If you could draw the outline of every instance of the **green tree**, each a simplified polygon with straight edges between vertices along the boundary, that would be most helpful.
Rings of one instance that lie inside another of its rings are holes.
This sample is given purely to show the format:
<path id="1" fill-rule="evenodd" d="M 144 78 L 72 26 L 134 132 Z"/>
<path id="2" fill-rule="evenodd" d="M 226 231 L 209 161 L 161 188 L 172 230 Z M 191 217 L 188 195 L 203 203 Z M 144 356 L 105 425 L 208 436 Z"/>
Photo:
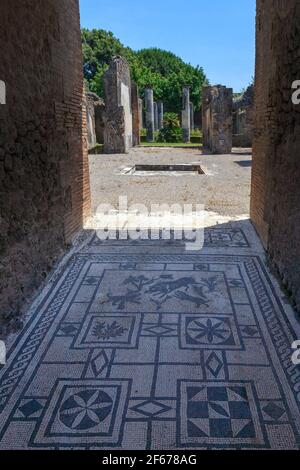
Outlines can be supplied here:
<path id="1" fill-rule="evenodd" d="M 200 109 L 202 89 L 202 85 L 209 84 L 202 68 L 198 66 L 194 67 L 190 64 L 186 64 L 183 60 L 172 53 L 157 48 L 147 49 L 136 52 L 129 48 L 124 46 L 112 33 L 102 30 L 92 30 L 82 29 L 82 37 L 84 64 L 84 75 L 88 88 L 103 97 L 103 75 L 107 69 L 111 58 L 116 55 L 120 55 L 127 59 L 129 63 L 132 77 L 139 87 L 141 96 L 143 97 L 145 86 L 153 86 L 155 100 L 163 100 L 165 105 L 165 111 L 179 113 L 181 109 L 182 95 L 182 87 L 188 84 L 191 88 L 191 98 L 196 110 Z"/>

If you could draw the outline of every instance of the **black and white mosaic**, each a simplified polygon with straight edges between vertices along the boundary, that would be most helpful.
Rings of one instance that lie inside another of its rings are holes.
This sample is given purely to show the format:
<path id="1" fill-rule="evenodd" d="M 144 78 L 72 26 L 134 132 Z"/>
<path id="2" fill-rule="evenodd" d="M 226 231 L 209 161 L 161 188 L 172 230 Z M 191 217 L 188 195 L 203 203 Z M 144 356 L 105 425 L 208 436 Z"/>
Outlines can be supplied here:
<path id="1" fill-rule="evenodd" d="M 142 242 L 139 251 L 127 249 L 127 242 L 123 242 L 124 250 L 115 252 L 113 243 L 104 246 L 105 250 L 93 239 L 87 247 L 76 255 L 57 279 L 10 348 L 7 365 L 0 370 L 0 449 L 156 449 L 215 448 L 300 449 L 300 370 L 291 363 L 291 345 L 297 333 L 291 324 L 271 279 L 266 270 L 260 254 L 255 254 L 242 231 L 211 229 L 206 237 L 209 249 L 196 254 L 170 250 L 162 243 L 160 252 L 148 250 Z M 218 253 L 211 249 L 218 245 Z"/>

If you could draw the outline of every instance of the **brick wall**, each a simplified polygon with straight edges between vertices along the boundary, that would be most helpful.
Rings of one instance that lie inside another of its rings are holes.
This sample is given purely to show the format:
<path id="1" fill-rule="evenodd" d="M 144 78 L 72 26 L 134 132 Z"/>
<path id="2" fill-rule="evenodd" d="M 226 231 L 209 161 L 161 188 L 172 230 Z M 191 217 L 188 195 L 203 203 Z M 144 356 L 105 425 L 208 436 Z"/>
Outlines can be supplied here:
<path id="1" fill-rule="evenodd" d="M 267 249 L 272 262 L 286 286 L 291 292 L 295 301 L 300 309 L 300 150 L 300 106 L 293 105 L 291 86 L 294 80 L 300 79 L 300 2 L 296 0 L 257 0 L 257 38 L 256 61 L 255 104 L 254 112 L 255 118 L 254 128 L 252 189 L 251 206 L 251 218 Z"/>
<path id="2" fill-rule="evenodd" d="M 90 213 L 90 201 L 86 125 L 86 113 L 82 106 L 83 86 L 81 45 L 78 0 L 2 0 L 0 6 L 1 27 L 0 32 L 1 55 L 0 64 L 0 80 L 5 81 L 7 88 L 7 104 L 0 107 L 0 323 L 16 317 L 22 304 L 42 282 L 59 256 L 82 226 L 84 219 Z"/>

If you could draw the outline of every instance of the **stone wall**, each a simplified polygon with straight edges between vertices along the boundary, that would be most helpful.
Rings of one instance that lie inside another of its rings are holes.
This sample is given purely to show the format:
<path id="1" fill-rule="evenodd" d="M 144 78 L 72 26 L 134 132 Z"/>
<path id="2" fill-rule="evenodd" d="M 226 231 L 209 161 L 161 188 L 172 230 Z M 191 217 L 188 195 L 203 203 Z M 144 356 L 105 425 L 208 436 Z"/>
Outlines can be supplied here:
<path id="1" fill-rule="evenodd" d="M 255 98 L 254 112 L 255 116 L 251 209 L 251 218 L 267 249 L 271 260 L 300 310 L 300 186 L 299 182 L 300 168 L 300 106 L 292 104 L 292 81 L 300 79 L 300 2 L 296 0 L 257 0 L 257 36 Z"/>
<path id="2" fill-rule="evenodd" d="M 132 120 L 131 97 L 131 82 L 129 66 L 126 60 L 119 56 L 113 58 L 107 71 L 104 76 L 105 106 L 104 153 L 128 153 L 133 144 L 132 137 Z"/>
<path id="3" fill-rule="evenodd" d="M 88 149 L 91 149 L 95 147 L 97 142 L 96 138 L 95 117 L 95 110 L 94 101 L 92 97 L 87 93 L 86 94 L 85 98 L 86 102 L 85 103 L 87 115 L 87 135 Z"/>
<path id="4" fill-rule="evenodd" d="M 238 99 L 234 100 L 233 105 L 233 147 L 252 147 L 253 131 L 254 109 L 254 86 L 250 85 L 242 96 Z"/>
<path id="5" fill-rule="evenodd" d="M 95 104 L 95 123 L 96 139 L 98 144 L 104 144 L 104 140 L 105 118 L 105 106 L 104 101 L 100 102 L 99 100 L 99 102 Z"/>
<path id="6" fill-rule="evenodd" d="M 140 145 L 140 119 L 139 98 L 139 94 L 138 87 L 136 83 L 132 82 L 131 89 L 131 97 L 132 119 L 132 146 L 136 146 Z"/>
<path id="7" fill-rule="evenodd" d="M 0 66 L 0 77 L 7 85 L 7 105 L 0 105 L 0 324 L 13 322 L 25 301 L 42 282 L 50 271 L 54 263 L 81 227 L 85 218 L 90 212 L 89 172 L 86 139 L 86 110 L 82 109 L 83 93 L 82 60 L 78 0 L 21 0 L 2 0 L 0 4 L 1 27 L 0 32 L 1 55 Z"/>
<path id="8" fill-rule="evenodd" d="M 220 85 L 215 86 L 207 86 L 203 88 L 202 99 L 202 117 L 203 139 L 204 146 L 216 154 L 224 154 L 231 153 L 232 147 L 232 112 L 233 94 L 232 90 Z"/>
<path id="9" fill-rule="evenodd" d="M 89 103 L 92 108 L 91 112 L 93 121 L 94 145 L 97 143 L 102 145 L 104 142 L 104 117 L 105 105 L 103 99 L 96 94 L 91 92 L 87 92 L 86 94 L 88 98 Z"/>

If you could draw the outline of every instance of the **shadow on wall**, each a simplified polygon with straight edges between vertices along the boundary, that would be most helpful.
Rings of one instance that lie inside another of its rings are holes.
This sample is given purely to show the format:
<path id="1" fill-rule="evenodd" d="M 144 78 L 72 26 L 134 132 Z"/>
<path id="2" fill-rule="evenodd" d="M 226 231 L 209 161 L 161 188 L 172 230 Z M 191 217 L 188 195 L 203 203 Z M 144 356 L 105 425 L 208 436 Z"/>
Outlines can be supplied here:
<path id="1" fill-rule="evenodd" d="M 89 215 L 90 205 L 88 162 L 86 139 L 86 111 L 82 107 L 83 82 L 81 41 L 78 2 L 74 0 L 45 0 L 41 2 L 24 1 L 16 10 L 14 1 L 2 0 L 0 6 L 1 27 L 0 32 L 1 51 L 0 76 L 7 86 L 7 104 L 0 107 L 0 221 L 1 225 L 0 240 L 0 325 L 7 324 L 12 328 L 17 325 L 22 306 L 47 276 L 54 264 L 83 224 L 84 218 Z M 10 65 L 14 56 L 14 67 Z"/>

